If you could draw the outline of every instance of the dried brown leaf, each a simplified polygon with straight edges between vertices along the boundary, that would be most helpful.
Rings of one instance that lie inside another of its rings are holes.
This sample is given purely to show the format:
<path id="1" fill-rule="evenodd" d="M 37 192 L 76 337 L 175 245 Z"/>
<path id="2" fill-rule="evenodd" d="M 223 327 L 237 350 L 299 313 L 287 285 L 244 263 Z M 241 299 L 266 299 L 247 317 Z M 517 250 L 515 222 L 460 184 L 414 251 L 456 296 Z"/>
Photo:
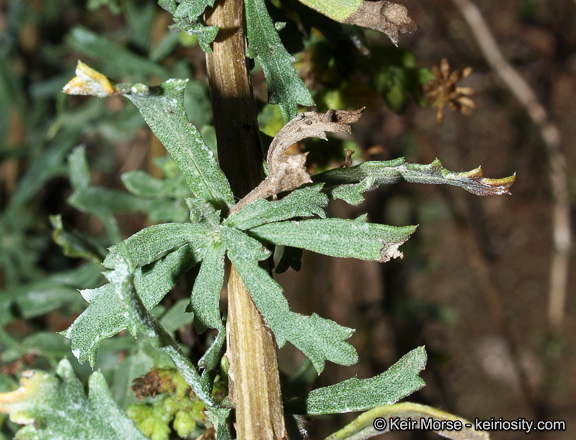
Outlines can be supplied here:
<path id="1" fill-rule="evenodd" d="M 273 140 L 269 148 L 267 158 L 267 164 L 269 176 L 231 209 L 230 214 L 238 211 L 248 204 L 258 199 L 268 197 L 283 192 L 290 191 L 312 181 L 305 167 L 307 153 L 285 156 L 284 154 L 290 146 L 306 138 L 315 137 L 326 139 L 326 132 L 336 133 L 341 132 L 350 133 L 350 124 L 359 121 L 364 108 L 353 111 L 331 110 L 325 113 L 309 112 L 301 113 L 283 127 Z"/>
<path id="2" fill-rule="evenodd" d="M 345 23 L 357 25 L 381 31 L 387 35 L 395 45 L 398 45 L 399 39 L 399 33 L 414 33 L 419 29 L 413 20 L 408 16 L 408 9 L 404 6 L 396 3 L 385 1 L 364 1 L 360 7 L 349 17 L 345 21 Z"/>

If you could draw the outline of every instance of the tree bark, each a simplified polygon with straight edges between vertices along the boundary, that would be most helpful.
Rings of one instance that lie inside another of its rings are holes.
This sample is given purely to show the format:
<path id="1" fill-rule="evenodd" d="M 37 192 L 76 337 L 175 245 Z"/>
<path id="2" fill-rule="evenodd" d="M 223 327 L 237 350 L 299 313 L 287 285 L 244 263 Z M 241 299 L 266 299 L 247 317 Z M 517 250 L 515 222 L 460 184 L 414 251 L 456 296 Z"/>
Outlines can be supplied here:
<path id="1" fill-rule="evenodd" d="M 206 13 L 206 24 L 219 26 L 219 33 L 212 46 L 213 52 L 207 55 L 207 67 L 211 91 L 220 165 L 229 180 L 235 197 L 242 198 L 264 179 L 262 164 L 264 159 L 260 142 L 257 120 L 257 112 L 254 101 L 245 57 L 246 42 L 244 32 L 244 9 L 242 0 L 218 0 L 213 9 Z M 230 364 L 229 373 L 229 396 L 236 406 L 236 430 L 238 439 L 283 439 L 287 437 L 284 421 L 277 358 L 277 348 L 273 336 L 253 302 L 236 269 L 229 264 L 228 291 L 227 357 Z"/>

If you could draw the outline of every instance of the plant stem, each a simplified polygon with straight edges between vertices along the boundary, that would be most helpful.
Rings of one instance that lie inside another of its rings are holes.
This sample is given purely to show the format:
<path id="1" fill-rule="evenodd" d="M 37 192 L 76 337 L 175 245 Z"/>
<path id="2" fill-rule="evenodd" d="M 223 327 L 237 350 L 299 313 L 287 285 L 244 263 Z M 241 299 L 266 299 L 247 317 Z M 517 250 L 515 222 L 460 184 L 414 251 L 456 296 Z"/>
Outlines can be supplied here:
<path id="1" fill-rule="evenodd" d="M 253 99 L 245 55 L 246 44 L 244 32 L 244 9 L 242 0 L 218 0 L 213 9 L 206 14 L 206 24 L 220 26 L 218 36 L 212 46 L 213 52 L 207 55 L 207 68 L 211 90 L 220 165 L 227 177 L 236 197 L 242 198 L 264 179 L 262 168 L 263 157 L 258 130 L 256 109 Z M 277 348 L 272 335 L 254 304 L 235 268 L 231 265 L 227 285 L 228 291 L 227 356 L 230 364 L 229 375 L 229 397 L 236 405 L 236 427 L 238 439 L 258 439 L 267 440 L 286 437 L 277 363 Z"/>

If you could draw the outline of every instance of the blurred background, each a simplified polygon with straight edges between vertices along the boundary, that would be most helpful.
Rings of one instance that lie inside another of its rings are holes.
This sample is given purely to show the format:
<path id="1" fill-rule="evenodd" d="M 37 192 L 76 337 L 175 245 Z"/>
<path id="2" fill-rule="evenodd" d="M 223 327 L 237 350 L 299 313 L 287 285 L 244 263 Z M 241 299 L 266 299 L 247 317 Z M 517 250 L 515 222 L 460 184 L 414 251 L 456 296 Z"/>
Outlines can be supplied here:
<path id="1" fill-rule="evenodd" d="M 346 368 L 329 365 L 313 386 L 328 385 L 355 375 L 366 378 L 382 372 L 413 348 L 425 344 L 430 359 L 422 375 L 428 385 L 408 399 L 437 407 L 469 419 L 565 420 L 567 432 L 531 434 L 531 438 L 571 440 L 576 422 L 576 340 L 575 268 L 570 233 L 574 231 L 576 151 L 572 145 L 576 132 L 576 2 L 572 0 L 477 1 L 477 6 L 489 28 L 471 28 L 465 14 L 476 7 L 467 0 L 402 1 L 421 30 L 401 37 L 398 49 L 382 34 L 332 26 L 292 0 L 270 2 L 271 17 L 288 23 L 280 35 L 296 59 L 296 68 L 314 94 L 319 109 L 368 107 L 351 137 L 300 146 L 311 151 L 310 169 L 319 170 L 340 165 L 346 148 L 354 150 L 353 161 L 405 158 L 410 162 L 429 163 L 437 157 L 449 171 L 465 171 L 482 165 L 486 177 L 498 178 L 517 173 L 511 196 L 478 197 L 457 188 L 400 183 L 368 195 L 358 208 L 336 202 L 330 206 L 331 216 L 354 218 L 366 212 L 370 221 L 395 225 L 419 224 L 416 234 L 402 248 L 405 258 L 384 264 L 338 259 L 304 253 L 301 270 L 277 275 L 294 310 L 308 314 L 314 312 L 357 330 L 350 342 L 359 350 L 360 364 Z M 103 215 L 96 204 L 68 201 L 73 191 L 66 160 L 73 148 L 84 144 L 93 186 L 125 192 L 120 175 L 139 168 L 159 177 L 163 174 L 151 160 L 164 154 L 134 107 L 118 96 L 105 99 L 63 96 L 61 89 L 73 75 L 78 58 L 118 81 L 154 84 L 172 77 L 192 79 L 187 90 L 187 113 L 213 149 L 215 141 L 203 54 L 193 37 L 167 30 L 173 19 L 152 0 L 39 1 L 0 0 L 0 322 L 0 366 L 2 390 L 14 386 L 9 377 L 26 368 L 52 368 L 62 356 L 71 357 L 67 341 L 53 332 L 65 330 L 86 305 L 75 289 L 95 287 L 103 282 L 96 266 L 64 254 L 53 231 L 73 231 L 92 237 L 96 255 L 117 238 L 125 238 L 149 224 L 148 211 L 133 199 Z M 433 101 L 425 87 L 445 57 L 452 72 L 473 69 L 457 86 L 473 88 L 474 111 L 467 116 L 455 100 Z M 276 107 L 265 105 L 266 86 L 258 64 L 253 71 L 254 95 L 261 109 L 261 129 L 271 137 L 283 125 Z M 125 359 L 122 343 L 104 345 L 97 364 L 113 385 L 118 365 Z M 315 420 L 310 425 L 313 439 L 339 429 L 350 417 Z M 280 362 L 286 374 L 297 371 L 303 360 L 300 353 L 288 346 L 280 352 Z M 179 331 L 181 341 L 200 351 L 202 344 L 189 325 Z M 162 303 L 167 308 L 190 292 L 182 285 Z M 390 439 L 434 439 L 432 434 L 385 434 Z M 492 433 L 493 440 L 525 438 L 523 432 Z M 437 121 L 437 105 L 444 105 L 442 124 Z M 89 367 L 75 364 L 79 374 L 88 375 Z M 498 50 L 511 69 L 499 65 Z"/>

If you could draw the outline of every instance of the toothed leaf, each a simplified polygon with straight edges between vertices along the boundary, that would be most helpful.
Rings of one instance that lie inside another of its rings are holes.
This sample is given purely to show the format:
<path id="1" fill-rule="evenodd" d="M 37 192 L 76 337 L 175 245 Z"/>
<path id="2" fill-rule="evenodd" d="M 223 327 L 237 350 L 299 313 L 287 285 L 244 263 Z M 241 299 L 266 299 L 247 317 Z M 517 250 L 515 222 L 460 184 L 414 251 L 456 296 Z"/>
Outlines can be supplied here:
<path id="1" fill-rule="evenodd" d="M 452 172 L 444 168 L 441 162 L 437 159 L 427 165 L 406 163 L 403 158 L 381 162 L 373 161 L 364 163 L 348 168 L 333 169 L 313 176 L 312 181 L 317 182 L 324 182 L 328 194 L 335 198 L 340 198 L 352 204 L 359 202 L 362 194 L 382 186 L 396 183 L 402 180 L 413 183 L 434 184 L 446 184 L 459 187 L 473 194 L 481 196 L 509 194 L 510 187 L 515 182 L 515 174 L 506 178 L 496 179 L 485 178 L 481 167 L 467 172 Z"/>
<path id="2" fill-rule="evenodd" d="M 109 248 L 109 253 L 103 262 L 103 266 L 110 269 L 114 269 L 114 263 L 118 255 L 126 246 L 131 262 L 137 267 L 144 266 L 156 260 L 176 248 L 183 246 L 184 244 L 191 243 L 195 248 L 199 249 L 207 245 L 210 239 L 209 236 L 210 230 L 205 226 L 200 224 L 182 223 L 165 223 L 167 224 L 153 225 L 138 232 L 122 242 L 115 245 Z"/>
<path id="3" fill-rule="evenodd" d="M 419 375 L 426 365 L 427 357 L 424 347 L 419 347 L 405 355 L 385 372 L 372 378 L 364 379 L 352 378 L 334 385 L 314 390 L 304 396 L 286 404 L 286 410 L 291 413 L 313 415 L 346 413 L 344 412 L 364 411 L 385 404 L 392 404 L 422 388 L 425 384 L 423 380 Z"/>
<path id="4" fill-rule="evenodd" d="M 72 341 L 72 350 L 75 356 L 81 363 L 89 360 L 91 365 L 95 365 L 96 351 L 102 341 L 127 328 L 133 334 L 137 331 L 124 313 L 124 304 L 114 292 L 113 286 L 109 283 L 101 287 L 82 291 L 82 295 L 89 305 L 86 309 L 63 334 Z M 194 251 L 192 246 L 186 245 L 149 265 L 136 269 L 134 281 L 137 290 L 146 308 L 151 309 L 156 306 L 182 275 L 201 260 L 202 255 Z"/>
<path id="5" fill-rule="evenodd" d="M 247 258 L 245 254 L 237 249 L 228 249 L 228 256 L 236 268 L 243 282 L 247 288 L 258 309 L 274 333 L 277 344 L 281 347 L 288 341 L 292 343 L 310 359 L 318 373 L 322 372 L 326 360 L 342 365 L 351 365 L 357 362 L 358 356 L 354 347 L 344 341 L 353 334 L 354 330 L 341 326 L 334 322 L 316 315 L 306 316 L 290 311 L 288 303 L 283 294 L 282 289 L 258 263 L 255 259 Z"/>
<path id="6" fill-rule="evenodd" d="M 54 375 L 39 371 L 33 371 L 21 379 L 21 387 L 14 392 L 0 394 L 0 411 L 10 413 L 10 417 L 13 422 L 26 425 L 17 432 L 16 438 L 24 440 L 57 440 L 80 439 L 103 440 L 122 440 L 128 438 L 138 440 L 144 440 L 148 438 L 142 434 L 113 400 L 103 375 L 99 372 L 92 373 L 88 381 L 88 393 L 84 392 L 84 387 L 75 374 L 70 363 L 65 359 L 60 362 Z"/>
<path id="7" fill-rule="evenodd" d="M 175 0 L 160 0 L 159 5 L 173 15 L 176 25 L 172 27 L 183 31 L 190 35 L 194 34 L 198 37 L 198 41 L 201 48 L 204 52 L 212 52 L 210 45 L 217 35 L 219 28 L 216 26 L 205 26 L 201 21 L 201 16 L 207 6 L 214 6 L 214 0 L 183 0 L 177 5 Z"/>
<path id="8" fill-rule="evenodd" d="M 245 5 L 249 56 L 258 60 L 262 66 L 267 83 L 269 102 L 273 104 L 278 104 L 285 122 L 291 121 L 297 114 L 297 105 L 312 106 L 314 102 L 310 93 L 297 73 L 293 65 L 294 60 L 285 49 L 280 39 L 277 31 L 269 15 L 263 0 L 246 0 Z"/>
<path id="9" fill-rule="evenodd" d="M 186 116 L 184 106 L 184 92 L 187 82 L 183 80 L 169 80 L 157 86 L 149 89 L 145 86 L 137 87 L 129 85 L 118 86 L 122 93 L 137 106 L 143 117 L 154 133 L 166 148 L 185 176 L 188 185 L 196 197 L 210 202 L 218 209 L 230 208 L 234 202 L 230 187 L 213 154 L 204 142 L 195 126 L 189 122 Z"/>

